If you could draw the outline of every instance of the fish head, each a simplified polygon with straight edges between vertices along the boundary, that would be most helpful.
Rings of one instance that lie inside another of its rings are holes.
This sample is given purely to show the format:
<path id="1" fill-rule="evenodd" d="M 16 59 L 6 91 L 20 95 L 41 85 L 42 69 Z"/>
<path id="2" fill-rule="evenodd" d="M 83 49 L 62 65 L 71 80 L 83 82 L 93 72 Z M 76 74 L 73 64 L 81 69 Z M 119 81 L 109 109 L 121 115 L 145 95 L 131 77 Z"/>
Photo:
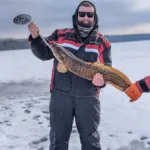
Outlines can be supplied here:
<path id="1" fill-rule="evenodd" d="M 60 62 L 64 61 L 66 57 L 66 56 L 67 52 L 66 54 L 67 50 L 66 49 L 59 45 L 55 42 L 52 42 L 50 45 L 52 52 L 56 59 Z"/>

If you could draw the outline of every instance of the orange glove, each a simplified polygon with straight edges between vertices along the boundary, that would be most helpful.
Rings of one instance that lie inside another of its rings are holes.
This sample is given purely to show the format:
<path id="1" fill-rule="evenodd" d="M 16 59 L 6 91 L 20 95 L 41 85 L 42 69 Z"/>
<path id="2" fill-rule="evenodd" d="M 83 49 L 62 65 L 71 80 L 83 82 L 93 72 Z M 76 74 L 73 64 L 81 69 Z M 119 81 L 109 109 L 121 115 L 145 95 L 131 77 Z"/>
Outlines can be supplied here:
<path id="1" fill-rule="evenodd" d="M 150 76 L 146 76 L 146 77 L 142 79 L 137 81 L 129 86 L 125 91 L 126 94 L 131 98 L 130 102 L 136 101 L 142 94 L 143 93 L 150 93 Z"/>
<path id="2" fill-rule="evenodd" d="M 142 94 L 143 93 L 140 89 L 137 83 L 134 83 L 130 85 L 125 91 L 125 92 L 130 98 L 130 102 L 133 102 L 137 100 Z"/>

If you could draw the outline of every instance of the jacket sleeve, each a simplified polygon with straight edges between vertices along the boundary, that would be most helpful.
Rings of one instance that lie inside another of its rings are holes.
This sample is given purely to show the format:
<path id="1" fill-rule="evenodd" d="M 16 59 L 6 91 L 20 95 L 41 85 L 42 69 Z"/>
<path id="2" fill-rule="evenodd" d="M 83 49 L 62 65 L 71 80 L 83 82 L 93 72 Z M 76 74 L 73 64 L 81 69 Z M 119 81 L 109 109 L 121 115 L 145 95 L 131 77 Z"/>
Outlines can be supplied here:
<path id="1" fill-rule="evenodd" d="M 112 68 L 112 64 L 111 51 L 111 45 L 105 49 L 101 55 L 104 55 L 102 56 L 103 58 L 104 64 L 108 66 L 111 66 Z"/>
<path id="2" fill-rule="evenodd" d="M 143 93 L 147 93 L 145 92 L 149 93 L 150 91 L 150 76 L 147 76 L 142 79 L 138 81 L 136 81 L 137 84 L 140 89 Z"/>
<path id="3" fill-rule="evenodd" d="M 45 45 L 41 37 L 39 36 L 36 38 L 34 40 L 30 34 L 28 39 L 29 45 L 33 54 L 38 58 L 43 61 L 52 59 L 53 57 L 54 59 L 54 56 L 52 52 L 49 48 L 49 47 Z M 55 41 L 59 40 L 57 38 L 57 30 L 55 30 L 51 35 L 45 38 L 45 40 L 48 42 Z"/>

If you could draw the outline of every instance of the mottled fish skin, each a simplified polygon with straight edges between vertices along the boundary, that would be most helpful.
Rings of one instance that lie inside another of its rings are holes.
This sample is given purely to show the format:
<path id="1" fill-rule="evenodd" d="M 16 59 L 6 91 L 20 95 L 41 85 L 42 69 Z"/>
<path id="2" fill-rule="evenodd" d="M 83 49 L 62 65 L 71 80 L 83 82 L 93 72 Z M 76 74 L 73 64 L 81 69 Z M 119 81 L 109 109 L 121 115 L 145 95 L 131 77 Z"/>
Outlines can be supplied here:
<path id="1" fill-rule="evenodd" d="M 54 42 L 50 44 L 52 51 L 57 60 L 61 62 L 65 65 L 66 69 L 75 74 L 85 79 L 92 81 L 93 77 L 96 73 L 98 73 L 102 74 L 106 83 L 111 85 L 120 90 L 121 91 L 125 91 L 125 89 L 129 87 L 131 85 L 131 81 L 129 80 L 127 76 L 118 70 L 112 67 L 108 66 L 105 65 L 98 62 L 93 63 L 89 63 L 82 60 L 78 58 L 70 52 L 61 46 Z"/>

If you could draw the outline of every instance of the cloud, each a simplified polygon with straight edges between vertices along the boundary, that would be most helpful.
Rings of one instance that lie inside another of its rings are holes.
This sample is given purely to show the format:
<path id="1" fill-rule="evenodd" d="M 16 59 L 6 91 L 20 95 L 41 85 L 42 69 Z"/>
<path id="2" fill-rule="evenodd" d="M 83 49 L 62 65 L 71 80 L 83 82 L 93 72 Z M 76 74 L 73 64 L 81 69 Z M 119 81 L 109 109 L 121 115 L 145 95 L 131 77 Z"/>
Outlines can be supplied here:
<path id="1" fill-rule="evenodd" d="M 116 35 L 123 34 L 129 34 L 133 33 L 131 34 L 142 33 L 149 33 L 150 26 L 150 22 L 149 24 L 135 25 L 137 26 L 127 27 L 121 28 L 117 29 L 119 28 L 115 28 L 112 30 L 107 30 L 106 33 L 111 35 L 112 34 L 118 34 Z"/>
<path id="2" fill-rule="evenodd" d="M 38 25 L 43 33 L 44 34 L 48 35 L 47 32 L 50 32 L 49 35 L 55 28 L 72 27 L 72 15 L 81 0 L 69 1 L 71 0 L 63 0 L 65 1 L 59 0 L 56 1 L 54 0 L 1 0 L 0 19 L 1 25 L 0 23 L 0 28 L 1 38 L 6 36 L 10 37 L 17 36 L 27 36 L 29 33 L 26 26 L 18 26 L 13 24 L 13 18 L 17 15 L 22 13 L 26 13 L 31 15 L 33 19 Z M 150 16 L 149 18 L 150 10 L 150 6 L 148 2 L 149 0 L 112 0 L 91 0 L 96 6 L 99 17 L 99 21 L 100 29 L 103 32 L 112 31 L 117 28 L 119 30 L 125 28 L 131 28 L 137 26 L 141 26 L 144 24 L 150 23 Z"/>
<path id="3" fill-rule="evenodd" d="M 132 0 L 132 2 L 131 4 L 131 0 L 126 0 L 126 1 L 129 5 L 130 8 L 131 6 L 131 10 L 134 11 L 142 11 L 149 10 L 150 8 L 150 4 L 149 0 Z"/>

